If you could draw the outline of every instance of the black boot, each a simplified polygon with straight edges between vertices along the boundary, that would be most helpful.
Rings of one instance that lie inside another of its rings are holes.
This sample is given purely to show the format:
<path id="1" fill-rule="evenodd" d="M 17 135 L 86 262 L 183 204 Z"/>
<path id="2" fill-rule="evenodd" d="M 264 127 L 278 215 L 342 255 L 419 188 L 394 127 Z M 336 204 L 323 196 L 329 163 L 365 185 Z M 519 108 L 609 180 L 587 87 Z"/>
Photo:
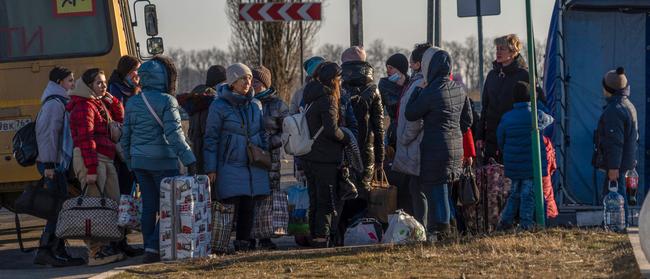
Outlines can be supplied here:
<path id="1" fill-rule="evenodd" d="M 270 238 L 263 238 L 265 239 L 260 239 L 258 245 L 259 243 L 259 248 L 265 250 L 277 250 L 277 246 L 275 243 L 274 244 Z"/>
<path id="2" fill-rule="evenodd" d="M 114 247 L 118 250 L 124 253 L 126 256 L 131 257 L 135 257 L 140 256 L 144 254 L 144 249 L 142 248 L 138 248 L 128 245 L 126 237 L 119 241 L 114 243 Z"/>
<path id="3" fill-rule="evenodd" d="M 75 258 L 71 256 L 67 253 L 66 247 L 65 240 L 58 238 L 54 236 L 55 240 L 55 244 L 54 247 L 53 252 L 56 257 L 64 259 L 70 263 L 70 265 L 81 265 L 85 264 L 85 260 L 82 258 Z"/>
<path id="4" fill-rule="evenodd" d="M 62 267 L 78 265 L 72 262 L 68 261 L 64 258 L 57 257 L 53 251 L 55 244 L 55 239 L 54 234 L 43 233 L 40 240 L 39 245 L 37 252 L 33 261 L 34 264 L 43 265 L 48 265 L 54 267 Z"/>
<path id="5" fill-rule="evenodd" d="M 236 252 L 246 252 L 255 249 L 255 245 L 250 242 L 252 241 L 246 240 L 235 240 L 233 243 L 235 253 Z"/>

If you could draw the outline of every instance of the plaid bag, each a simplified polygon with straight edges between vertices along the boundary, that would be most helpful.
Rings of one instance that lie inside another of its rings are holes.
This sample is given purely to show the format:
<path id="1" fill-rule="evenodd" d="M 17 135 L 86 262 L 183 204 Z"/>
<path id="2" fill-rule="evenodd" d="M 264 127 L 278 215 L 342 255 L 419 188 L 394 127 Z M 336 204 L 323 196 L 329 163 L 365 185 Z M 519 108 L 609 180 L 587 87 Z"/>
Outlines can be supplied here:
<path id="1" fill-rule="evenodd" d="M 142 205 L 140 194 L 139 187 L 134 183 L 132 187 L 132 192 L 128 195 L 121 195 L 119 204 L 118 213 L 118 219 L 117 224 L 122 227 L 139 231 L 141 227 Z"/>
<path id="2" fill-rule="evenodd" d="M 283 236 L 287 234 L 289 217 L 288 210 L 288 203 L 287 194 L 279 190 L 271 190 L 271 195 L 263 197 L 255 202 L 254 224 L 253 223 L 252 238 L 259 239 Z"/>
<path id="3" fill-rule="evenodd" d="M 226 204 L 215 201 L 213 204 L 213 215 L 211 245 L 211 250 L 216 253 L 224 253 L 228 251 L 234 219 L 235 207 L 233 204 Z"/>

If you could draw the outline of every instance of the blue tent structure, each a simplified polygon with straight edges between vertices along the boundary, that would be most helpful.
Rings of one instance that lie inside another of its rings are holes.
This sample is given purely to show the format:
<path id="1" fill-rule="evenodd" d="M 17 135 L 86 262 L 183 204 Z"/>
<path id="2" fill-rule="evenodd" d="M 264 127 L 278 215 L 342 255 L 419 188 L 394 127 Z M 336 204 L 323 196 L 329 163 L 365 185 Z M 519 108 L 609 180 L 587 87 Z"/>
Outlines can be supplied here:
<path id="1" fill-rule="evenodd" d="M 560 209 L 575 208 L 595 209 L 602 206 L 602 189 L 604 173 L 596 170 L 590 165 L 593 151 L 593 135 L 599 117 L 605 104 L 601 83 L 604 73 L 619 66 L 624 67 L 631 87 L 631 100 L 637 109 L 640 133 L 637 171 L 640 176 L 639 196 L 642 200 L 649 188 L 650 174 L 650 146 L 645 142 L 650 136 L 650 130 L 646 128 L 650 115 L 646 113 L 650 99 L 645 90 L 650 89 L 650 0 L 556 0 L 547 42 L 544 76 L 544 86 L 549 106 L 556 120 L 555 126 L 550 130 L 556 149 L 559 171 L 554 178 L 557 199 Z"/>

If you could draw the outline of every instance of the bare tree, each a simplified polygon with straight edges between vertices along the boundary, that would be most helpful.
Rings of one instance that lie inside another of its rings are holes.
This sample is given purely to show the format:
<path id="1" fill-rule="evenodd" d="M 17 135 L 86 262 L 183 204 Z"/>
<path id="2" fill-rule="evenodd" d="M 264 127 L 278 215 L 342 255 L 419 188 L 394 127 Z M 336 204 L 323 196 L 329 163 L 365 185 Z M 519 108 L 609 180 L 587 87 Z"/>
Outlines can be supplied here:
<path id="1" fill-rule="evenodd" d="M 342 52 L 345 50 L 344 46 L 340 45 L 336 45 L 328 43 L 326 43 L 319 48 L 318 53 L 320 53 L 316 55 L 320 55 L 324 58 L 329 61 L 335 62 L 340 64 L 340 60 Z"/>
<path id="2" fill-rule="evenodd" d="M 300 51 L 300 22 L 251 22 L 239 21 L 239 4 L 243 1 L 237 0 L 227 0 L 228 16 L 233 34 L 229 49 L 231 53 L 232 62 L 241 62 L 250 65 L 259 65 L 258 56 L 259 48 L 258 41 L 260 34 L 259 29 L 261 25 L 262 57 L 262 64 L 272 72 L 274 86 L 283 100 L 288 101 L 293 90 L 300 81 L 301 62 Z M 320 22 L 315 22 L 302 21 L 303 49 L 310 49 L 313 43 L 313 39 L 320 28 Z M 281 2 L 277 0 L 265 0 L 261 2 Z M 299 2 L 293 0 L 288 2 Z"/>

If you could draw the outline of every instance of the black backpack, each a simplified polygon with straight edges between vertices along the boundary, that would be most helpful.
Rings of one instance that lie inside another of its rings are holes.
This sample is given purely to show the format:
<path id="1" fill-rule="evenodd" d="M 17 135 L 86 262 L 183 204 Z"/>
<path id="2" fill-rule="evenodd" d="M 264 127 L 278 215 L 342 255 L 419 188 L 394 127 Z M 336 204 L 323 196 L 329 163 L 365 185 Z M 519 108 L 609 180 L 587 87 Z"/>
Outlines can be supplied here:
<path id="1" fill-rule="evenodd" d="M 36 133 L 35 128 L 37 116 L 33 121 L 27 124 L 18 130 L 12 139 L 13 155 L 16 160 L 21 166 L 26 167 L 34 165 L 38 156 L 38 147 L 36 137 Z M 50 96 L 43 101 L 43 104 L 52 99 L 62 99 L 62 97 L 55 95 Z"/>
<path id="2" fill-rule="evenodd" d="M 21 166 L 26 167 L 34 165 L 36 161 L 38 154 L 38 147 L 36 139 L 36 134 L 35 127 L 36 123 L 33 121 L 24 126 L 17 131 L 12 140 L 13 148 L 13 155 L 16 160 Z"/>

